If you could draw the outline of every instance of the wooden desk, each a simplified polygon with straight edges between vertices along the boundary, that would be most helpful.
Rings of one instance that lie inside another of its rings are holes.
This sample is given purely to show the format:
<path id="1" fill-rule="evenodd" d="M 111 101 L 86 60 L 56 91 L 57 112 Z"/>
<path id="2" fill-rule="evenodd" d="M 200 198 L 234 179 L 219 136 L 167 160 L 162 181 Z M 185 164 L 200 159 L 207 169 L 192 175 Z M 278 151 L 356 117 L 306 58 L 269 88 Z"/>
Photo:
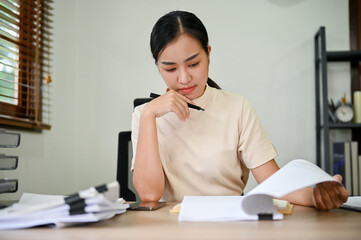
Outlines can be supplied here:
<path id="1" fill-rule="evenodd" d="M 326 212 L 322 212 L 311 208 L 295 206 L 292 215 L 286 215 L 283 221 L 251 221 L 229 222 L 178 222 L 178 214 L 168 212 L 174 204 L 167 204 L 167 206 L 152 212 L 146 212 L 128 211 L 124 214 L 103 222 L 87 225 L 60 229 L 40 227 L 31 229 L 0 231 L 0 239 L 13 240 L 28 240 L 26 239 L 47 240 L 58 239 L 64 240 L 97 239 L 101 240 L 114 239 L 208 239 L 293 239 L 343 239 L 361 239 L 361 213 L 339 209 Z"/>

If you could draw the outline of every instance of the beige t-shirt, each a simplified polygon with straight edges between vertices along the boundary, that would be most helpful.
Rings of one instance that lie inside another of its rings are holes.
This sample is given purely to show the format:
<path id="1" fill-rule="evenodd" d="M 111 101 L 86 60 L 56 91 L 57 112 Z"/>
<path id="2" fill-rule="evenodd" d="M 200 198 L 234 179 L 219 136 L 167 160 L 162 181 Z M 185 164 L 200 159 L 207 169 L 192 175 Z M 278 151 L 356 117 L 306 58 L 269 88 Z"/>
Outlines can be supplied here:
<path id="1" fill-rule="evenodd" d="M 220 90 L 207 86 L 205 92 L 200 98 L 193 100 L 195 104 L 205 109 L 205 111 L 190 109 L 190 118 L 183 122 L 172 112 L 156 119 L 160 155 L 165 177 L 165 189 L 162 200 L 167 201 L 182 201 L 185 195 L 241 195 L 249 176 L 249 170 L 259 166 L 276 157 L 277 153 L 251 104 L 241 95 Z M 134 166 L 140 116 L 144 105 L 135 108 L 133 115 L 132 128 L 133 158 L 131 166 Z"/>

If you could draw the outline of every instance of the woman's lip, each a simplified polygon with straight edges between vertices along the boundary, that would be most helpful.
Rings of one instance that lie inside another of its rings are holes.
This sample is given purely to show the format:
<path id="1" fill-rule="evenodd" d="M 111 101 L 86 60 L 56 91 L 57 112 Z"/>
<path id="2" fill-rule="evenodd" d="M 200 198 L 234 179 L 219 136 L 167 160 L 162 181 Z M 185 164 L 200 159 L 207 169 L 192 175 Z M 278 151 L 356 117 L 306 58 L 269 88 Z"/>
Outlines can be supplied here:
<path id="1" fill-rule="evenodd" d="M 191 86 L 193 87 L 185 87 L 180 89 L 181 92 L 186 94 L 192 92 L 194 90 L 195 86 Z"/>

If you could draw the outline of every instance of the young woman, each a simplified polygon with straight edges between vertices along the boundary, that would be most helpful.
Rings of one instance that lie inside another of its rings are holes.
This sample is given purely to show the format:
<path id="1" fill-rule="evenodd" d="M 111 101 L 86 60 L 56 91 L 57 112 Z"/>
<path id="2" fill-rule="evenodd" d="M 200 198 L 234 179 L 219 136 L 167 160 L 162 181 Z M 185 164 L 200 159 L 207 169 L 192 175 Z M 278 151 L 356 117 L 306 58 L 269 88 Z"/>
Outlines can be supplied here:
<path id="1" fill-rule="evenodd" d="M 132 139 L 134 152 L 133 165 L 133 182 L 141 199 L 145 201 L 182 201 L 184 195 L 242 195 L 250 170 L 259 184 L 279 169 L 274 159 L 277 153 L 250 103 L 241 95 L 221 90 L 215 82 L 208 78 L 211 47 L 208 43 L 207 31 L 201 21 L 192 13 L 181 11 L 175 11 L 167 14 L 160 18 L 153 28 L 150 41 L 152 53 L 159 71 L 168 87 L 166 93 L 146 104 L 137 107 L 133 113 L 132 132 Z M 338 207 L 348 199 L 348 192 L 341 184 L 333 182 L 318 184 L 315 188 L 306 188 L 285 196 L 287 200 L 293 203 L 308 206 L 312 206 L 325 210 Z M 201 111 L 187 107 L 189 103 L 202 107 L 206 111 Z M 341 182 L 341 176 L 337 175 L 336 179 Z"/>

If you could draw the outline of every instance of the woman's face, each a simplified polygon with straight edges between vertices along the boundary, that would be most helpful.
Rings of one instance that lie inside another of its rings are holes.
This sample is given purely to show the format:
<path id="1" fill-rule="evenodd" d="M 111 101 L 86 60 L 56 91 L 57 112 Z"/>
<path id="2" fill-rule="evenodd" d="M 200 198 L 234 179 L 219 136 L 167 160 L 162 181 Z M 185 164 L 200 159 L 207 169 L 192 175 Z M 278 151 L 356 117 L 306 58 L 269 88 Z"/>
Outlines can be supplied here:
<path id="1" fill-rule="evenodd" d="M 158 68 L 165 82 L 169 89 L 176 91 L 184 95 L 191 100 L 193 100 L 203 95 L 208 78 L 209 62 L 209 57 L 196 39 L 186 34 L 182 34 L 177 38 L 165 47 L 159 56 L 158 61 Z M 209 54 L 211 49 L 208 45 Z"/>

